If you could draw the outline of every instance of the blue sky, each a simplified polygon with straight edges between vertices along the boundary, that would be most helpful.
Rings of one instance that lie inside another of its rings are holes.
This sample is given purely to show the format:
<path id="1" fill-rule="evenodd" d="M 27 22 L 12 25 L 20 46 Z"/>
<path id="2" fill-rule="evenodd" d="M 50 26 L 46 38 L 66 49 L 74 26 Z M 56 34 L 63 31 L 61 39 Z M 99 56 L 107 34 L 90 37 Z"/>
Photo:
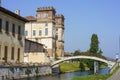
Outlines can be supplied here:
<path id="1" fill-rule="evenodd" d="M 119 50 L 119 46 L 120 26 L 120 0 L 2 0 L 2 6 L 12 11 L 16 11 L 14 10 L 19 9 L 21 10 L 21 16 L 28 16 L 30 15 L 35 16 L 36 14 L 36 10 L 38 7 L 42 7 L 53 6 L 56 10 L 57 14 L 63 14 L 65 17 L 65 51 L 69 52 L 73 52 L 76 50 L 85 51 L 89 49 L 90 44 L 90 40 L 93 33 L 97 34 L 99 39 L 100 44 L 100 48 L 102 49 L 104 55 L 108 57 L 115 58 L 115 54 L 120 52 Z"/>

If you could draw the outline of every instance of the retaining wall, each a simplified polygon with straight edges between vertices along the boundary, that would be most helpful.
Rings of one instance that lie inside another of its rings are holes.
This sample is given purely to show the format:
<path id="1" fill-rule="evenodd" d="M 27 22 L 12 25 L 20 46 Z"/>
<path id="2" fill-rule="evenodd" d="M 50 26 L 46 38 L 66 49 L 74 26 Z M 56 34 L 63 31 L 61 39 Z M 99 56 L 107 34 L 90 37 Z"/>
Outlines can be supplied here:
<path id="1" fill-rule="evenodd" d="M 24 78 L 37 76 L 48 75 L 52 74 L 52 71 L 50 66 L 0 66 L 0 80 L 10 80 Z"/>

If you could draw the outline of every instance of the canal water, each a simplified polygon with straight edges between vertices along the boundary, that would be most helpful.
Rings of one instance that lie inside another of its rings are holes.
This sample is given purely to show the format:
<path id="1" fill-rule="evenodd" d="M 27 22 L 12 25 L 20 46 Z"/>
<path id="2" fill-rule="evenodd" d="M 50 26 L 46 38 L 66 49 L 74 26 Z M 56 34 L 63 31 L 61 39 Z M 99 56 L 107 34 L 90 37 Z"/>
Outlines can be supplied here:
<path id="1" fill-rule="evenodd" d="M 81 71 L 83 72 L 78 71 L 76 72 L 70 72 L 57 75 L 46 76 L 40 77 L 31 78 L 25 79 L 19 79 L 22 80 L 70 80 L 72 78 L 77 77 L 84 76 L 88 75 L 93 74 L 93 71 Z M 109 68 L 103 68 L 99 70 L 99 74 L 108 74 L 109 72 Z"/>

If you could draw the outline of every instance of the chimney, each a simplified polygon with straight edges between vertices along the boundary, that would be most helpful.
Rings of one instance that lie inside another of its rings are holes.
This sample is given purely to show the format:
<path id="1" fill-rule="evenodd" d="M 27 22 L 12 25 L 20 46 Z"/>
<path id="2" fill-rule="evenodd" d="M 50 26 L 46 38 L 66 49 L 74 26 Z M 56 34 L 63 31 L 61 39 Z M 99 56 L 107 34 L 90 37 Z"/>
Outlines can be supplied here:
<path id="1" fill-rule="evenodd" d="M 20 15 L 20 10 L 15 10 L 15 14 Z"/>

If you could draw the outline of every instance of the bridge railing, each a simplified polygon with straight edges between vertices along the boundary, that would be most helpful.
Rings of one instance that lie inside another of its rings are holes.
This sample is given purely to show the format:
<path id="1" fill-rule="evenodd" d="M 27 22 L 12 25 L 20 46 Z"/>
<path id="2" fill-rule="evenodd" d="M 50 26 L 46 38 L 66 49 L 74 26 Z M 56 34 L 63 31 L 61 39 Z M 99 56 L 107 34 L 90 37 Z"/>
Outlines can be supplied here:
<path id="1" fill-rule="evenodd" d="M 93 56 L 72 56 L 70 57 L 59 57 L 60 60 L 55 61 L 50 65 L 54 65 L 60 63 L 60 62 L 72 59 L 76 59 L 80 58 L 91 59 L 99 61 L 104 62 L 108 64 L 109 63 L 108 60 L 101 58 Z"/>

